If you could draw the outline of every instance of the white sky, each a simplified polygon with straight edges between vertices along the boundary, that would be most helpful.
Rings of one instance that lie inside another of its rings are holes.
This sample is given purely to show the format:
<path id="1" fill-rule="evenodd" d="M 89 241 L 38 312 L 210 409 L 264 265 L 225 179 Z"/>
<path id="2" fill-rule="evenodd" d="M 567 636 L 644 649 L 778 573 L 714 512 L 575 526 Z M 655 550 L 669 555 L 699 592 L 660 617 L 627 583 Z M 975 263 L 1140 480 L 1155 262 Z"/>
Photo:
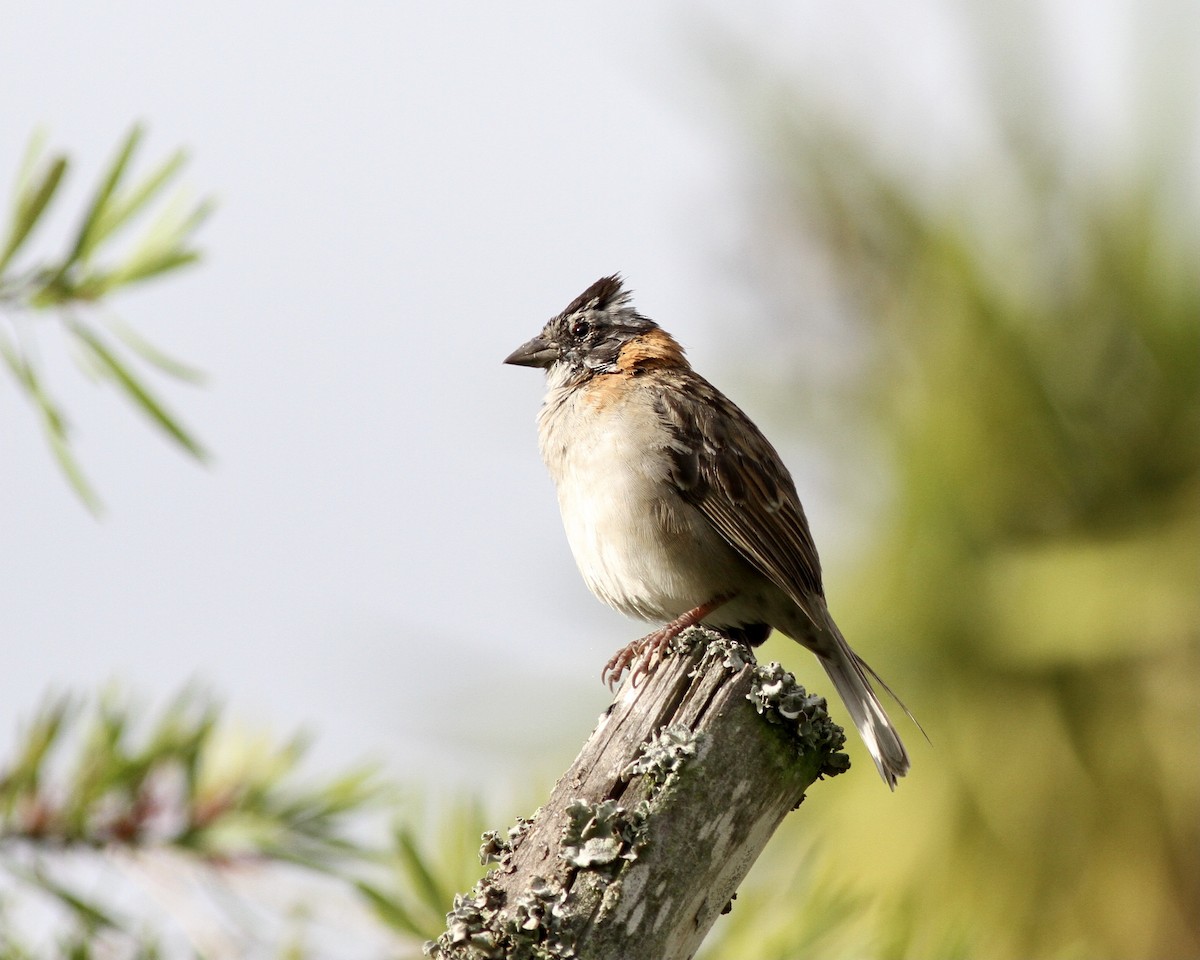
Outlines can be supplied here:
<path id="1" fill-rule="evenodd" d="M 721 21 L 685 3 L 305 3 L 103 4 L 6 0 L 0 32 L 0 179 L 9 184 L 30 131 L 41 125 L 77 161 L 57 224 L 34 246 L 54 250 L 119 139 L 135 119 L 149 126 L 140 171 L 181 144 L 193 152 L 185 179 L 221 206 L 198 237 L 207 257 L 200 267 L 116 300 L 115 311 L 161 347 L 212 374 L 200 391 L 154 377 L 160 393 L 216 455 L 211 468 L 198 468 L 159 438 L 110 388 L 87 383 L 47 328 L 39 335 L 50 383 L 75 423 L 78 453 L 109 509 L 98 523 L 77 504 L 53 465 L 24 398 L 0 377 L 0 644 L 0 744 L 49 689 L 93 690 L 111 679 L 157 699 L 197 676 L 228 700 L 232 716 L 283 734 L 303 724 L 316 732 L 321 762 L 381 757 L 399 779 L 502 782 L 533 767 L 549 778 L 570 758 L 609 699 L 598 674 L 612 650 L 644 629 L 594 602 L 575 573 L 536 447 L 533 420 L 543 390 L 540 375 L 499 362 L 596 277 L 619 269 L 631 280 L 639 307 L 686 343 L 696 365 L 755 411 L 727 371 L 748 368 L 764 345 L 739 341 L 718 309 L 740 293 L 721 265 L 739 241 L 742 144 L 696 48 Z M 945 25 L 919 8 L 883 17 L 872 3 L 745 3 L 738 27 L 768 55 L 854 94 L 893 64 L 909 97 L 940 90 L 953 116 L 956 89 L 945 81 Z M 837 531 L 818 493 L 804 495 L 824 550 L 836 549 Z"/>

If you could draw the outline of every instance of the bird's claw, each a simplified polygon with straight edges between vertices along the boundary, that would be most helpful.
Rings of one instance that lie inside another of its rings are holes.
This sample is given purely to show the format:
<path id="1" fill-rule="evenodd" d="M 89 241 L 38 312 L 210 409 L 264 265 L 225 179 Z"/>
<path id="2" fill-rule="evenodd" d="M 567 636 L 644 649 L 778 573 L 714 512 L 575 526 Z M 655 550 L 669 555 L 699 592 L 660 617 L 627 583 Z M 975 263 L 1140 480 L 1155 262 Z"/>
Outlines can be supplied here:
<path id="1" fill-rule="evenodd" d="M 607 664 L 602 672 L 602 680 L 612 691 L 620 681 L 627 668 L 631 668 L 630 677 L 631 686 L 636 687 L 640 679 L 647 677 L 662 659 L 667 646 L 678 631 L 663 628 L 636 640 L 617 651 Z"/>

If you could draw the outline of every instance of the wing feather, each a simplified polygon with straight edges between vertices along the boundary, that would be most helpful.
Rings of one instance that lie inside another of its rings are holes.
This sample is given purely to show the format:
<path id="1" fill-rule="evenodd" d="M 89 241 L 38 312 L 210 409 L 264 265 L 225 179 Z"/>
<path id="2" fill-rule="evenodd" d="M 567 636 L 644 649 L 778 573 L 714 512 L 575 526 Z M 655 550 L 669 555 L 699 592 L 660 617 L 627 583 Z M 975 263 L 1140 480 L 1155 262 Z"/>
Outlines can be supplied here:
<path id="1" fill-rule="evenodd" d="M 814 614 L 811 598 L 823 596 L 819 559 L 794 483 L 774 448 L 747 416 L 707 381 L 689 369 L 677 389 L 661 392 L 656 409 L 671 437 L 668 452 L 672 466 L 671 479 L 683 498 L 701 511 L 722 537 L 761 573 L 785 592 L 816 623 L 822 622 Z"/>

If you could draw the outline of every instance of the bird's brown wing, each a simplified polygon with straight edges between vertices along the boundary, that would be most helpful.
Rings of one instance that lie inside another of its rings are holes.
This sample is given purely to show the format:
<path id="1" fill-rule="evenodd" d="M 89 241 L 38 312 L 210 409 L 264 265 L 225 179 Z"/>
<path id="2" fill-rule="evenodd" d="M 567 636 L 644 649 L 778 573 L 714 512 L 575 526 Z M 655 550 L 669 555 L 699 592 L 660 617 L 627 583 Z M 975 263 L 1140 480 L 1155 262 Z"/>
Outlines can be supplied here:
<path id="1" fill-rule="evenodd" d="M 684 378 L 659 394 L 656 408 L 672 439 L 668 451 L 673 470 L 670 479 L 685 500 L 695 506 L 736 550 L 782 590 L 818 624 L 824 619 L 814 615 L 811 597 L 823 595 L 819 558 L 792 479 L 773 447 L 747 416 L 718 390 L 693 371 L 672 371 L 672 378 Z"/>

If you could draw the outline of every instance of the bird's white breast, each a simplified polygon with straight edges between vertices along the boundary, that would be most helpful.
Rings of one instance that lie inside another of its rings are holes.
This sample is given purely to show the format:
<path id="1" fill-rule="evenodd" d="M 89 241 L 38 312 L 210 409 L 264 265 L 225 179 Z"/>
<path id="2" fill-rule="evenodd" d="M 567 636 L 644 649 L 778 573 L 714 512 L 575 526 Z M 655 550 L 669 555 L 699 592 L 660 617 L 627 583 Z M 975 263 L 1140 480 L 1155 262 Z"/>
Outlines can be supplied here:
<path id="1" fill-rule="evenodd" d="M 539 438 L 542 455 L 556 484 L 562 518 L 572 553 L 587 585 L 597 597 L 627 615 L 653 621 L 666 621 L 711 599 L 720 587 L 739 577 L 743 565 L 697 511 L 670 490 L 670 468 L 652 403 L 637 402 L 638 397 L 601 398 L 582 390 L 551 387 L 539 418 Z"/>

